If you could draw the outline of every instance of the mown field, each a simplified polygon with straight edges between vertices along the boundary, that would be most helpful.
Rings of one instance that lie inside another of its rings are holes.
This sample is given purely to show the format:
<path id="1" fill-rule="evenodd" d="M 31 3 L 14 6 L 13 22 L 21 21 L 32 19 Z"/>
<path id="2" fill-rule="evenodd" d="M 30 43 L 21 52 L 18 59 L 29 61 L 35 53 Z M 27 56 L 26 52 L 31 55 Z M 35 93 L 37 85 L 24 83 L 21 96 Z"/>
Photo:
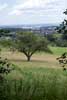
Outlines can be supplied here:
<path id="1" fill-rule="evenodd" d="M 6 75 L 4 80 L 3 82 L 0 82 L 0 99 L 3 100 L 67 100 L 67 71 L 63 71 L 62 67 L 61 67 L 56 59 L 58 57 L 63 53 L 66 52 L 67 48 L 51 47 L 51 49 L 53 52 L 53 54 L 48 54 L 43 52 L 37 53 L 33 55 L 31 61 L 29 62 L 26 61 L 26 57 L 22 54 L 17 52 L 14 53 L 3 50 L 1 53 L 1 56 L 8 59 L 9 61 L 10 62 L 11 62 L 16 65 L 15 68 L 15 70 L 10 73 L 11 74 Z"/>

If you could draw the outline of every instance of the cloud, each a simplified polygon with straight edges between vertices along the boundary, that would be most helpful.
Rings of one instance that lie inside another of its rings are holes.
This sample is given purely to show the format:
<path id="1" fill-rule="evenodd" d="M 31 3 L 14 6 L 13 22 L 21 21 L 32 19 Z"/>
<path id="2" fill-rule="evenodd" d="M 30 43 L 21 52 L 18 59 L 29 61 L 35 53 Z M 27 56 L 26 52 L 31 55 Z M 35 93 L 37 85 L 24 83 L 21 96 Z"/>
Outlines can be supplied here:
<path id="1" fill-rule="evenodd" d="M 1 12 L 0 17 L 0 24 L 5 24 L 3 23 L 8 24 L 17 24 L 28 23 L 26 24 L 33 23 L 31 24 L 36 23 L 57 23 L 58 21 L 61 22 L 65 17 L 66 16 L 62 13 L 64 12 L 66 8 L 67 0 L 0 0 L 0 12 Z M 8 4 L 5 3 L 5 1 L 8 1 Z M 4 2 L 1 3 L 1 1 L 2 1 Z"/>
<path id="2" fill-rule="evenodd" d="M 17 9 L 30 8 L 38 7 L 42 7 L 50 0 L 27 0 L 27 1 L 18 5 L 17 5 L 13 7 Z"/>
<path id="3" fill-rule="evenodd" d="M 17 15 L 21 15 L 22 12 L 19 10 L 15 10 L 11 12 L 7 15 L 15 15 L 13 14 Z"/>
<path id="4" fill-rule="evenodd" d="M 1 11 L 6 8 L 7 8 L 8 4 L 6 3 L 2 4 L 0 4 L 0 11 Z"/>
<path id="5" fill-rule="evenodd" d="M 24 12 L 31 11 L 36 11 L 41 10 L 39 11 L 44 10 L 45 10 L 47 5 L 52 2 L 56 2 L 58 0 L 25 0 L 25 2 L 22 2 L 22 0 L 20 0 L 18 4 L 17 4 L 13 7 L 11 13 L 10 11 L 9 15 L 15 15 L 13 14 L 18 15 L 22 14 L 22 12 L 23 12 L 26 11 Z M 49 8 L 50 8 L 50 7 L 49 6 Z"/>

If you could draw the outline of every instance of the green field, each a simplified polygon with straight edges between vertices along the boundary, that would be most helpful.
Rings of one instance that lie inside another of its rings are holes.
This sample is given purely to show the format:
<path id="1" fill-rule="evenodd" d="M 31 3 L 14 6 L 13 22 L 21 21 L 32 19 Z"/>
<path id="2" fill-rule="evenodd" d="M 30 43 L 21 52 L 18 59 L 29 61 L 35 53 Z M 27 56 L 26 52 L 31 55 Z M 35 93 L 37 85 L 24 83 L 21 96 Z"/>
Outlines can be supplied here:
<path id="1" fill-rule="evenodd" d="M 3 100 L 67 100 L 67 71 L 63 71 L 62 67 L 59 64 L 57 60 L 56 62 L 56 58 L 66 51 L 67 48 L 51 47 L 51 49 L 53 52 L 53 54 L 49 54 L 42 52 L 38 53 L 38 52 L 32 56 L 32 58 L 30 62 L 28 62 L 27 63 L 26 58 L 23 54 L 16 52 L 14 53 L 3 50 L 1 53 L 1 56 L 5 58 L 8 58 L 9 61 L 16 65 L 15 68 L 15 70 L 11 72 L 11 73 L 6 76 L 5 75 L 5 80 L 1 83 L 0 81 L 0 99 Z"/>
<path id="2" fill-rule="evenodd" d="M 52 49 L 53 54 L 57 55 L 61 55 L 62 53 L 67 52 L 67 47 L 50 47 L 51 51 Z"/>

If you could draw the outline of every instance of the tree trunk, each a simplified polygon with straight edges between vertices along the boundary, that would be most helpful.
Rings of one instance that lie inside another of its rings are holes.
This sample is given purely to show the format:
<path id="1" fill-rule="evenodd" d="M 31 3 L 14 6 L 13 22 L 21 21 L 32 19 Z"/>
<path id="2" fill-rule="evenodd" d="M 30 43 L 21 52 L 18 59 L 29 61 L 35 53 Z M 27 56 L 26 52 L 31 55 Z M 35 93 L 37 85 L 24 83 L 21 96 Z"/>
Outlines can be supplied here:
<path id="1" fill-rule="evenodd" d="M 27 61 L 30 61 L 31 56 L 27 56 Z"/>

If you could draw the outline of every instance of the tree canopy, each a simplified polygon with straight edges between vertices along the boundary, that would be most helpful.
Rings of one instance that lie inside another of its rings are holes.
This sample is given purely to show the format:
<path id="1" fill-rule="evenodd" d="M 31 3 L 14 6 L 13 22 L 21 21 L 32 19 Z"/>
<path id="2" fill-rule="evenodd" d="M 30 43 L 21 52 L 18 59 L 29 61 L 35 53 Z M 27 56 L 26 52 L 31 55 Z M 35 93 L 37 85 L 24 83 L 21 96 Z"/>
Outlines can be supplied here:
<path id="1" fill-rule="evenodd" d="M 47 38 L 45 38 L 42 36 L 40 36 L 31 32 L 19 32 L 21 33 L 17 33 L 15 43 L 17 45 L 13 45 L 16 46 L 16 49 L 21 52 L 23 52 L 26 56 L 28 61 L 30 61 L 31 56 L 37 51 L 43 51 L 50 52 L 50 51 L 47 45 L 48 45 L 48 43 L 46 39 Z"/>

